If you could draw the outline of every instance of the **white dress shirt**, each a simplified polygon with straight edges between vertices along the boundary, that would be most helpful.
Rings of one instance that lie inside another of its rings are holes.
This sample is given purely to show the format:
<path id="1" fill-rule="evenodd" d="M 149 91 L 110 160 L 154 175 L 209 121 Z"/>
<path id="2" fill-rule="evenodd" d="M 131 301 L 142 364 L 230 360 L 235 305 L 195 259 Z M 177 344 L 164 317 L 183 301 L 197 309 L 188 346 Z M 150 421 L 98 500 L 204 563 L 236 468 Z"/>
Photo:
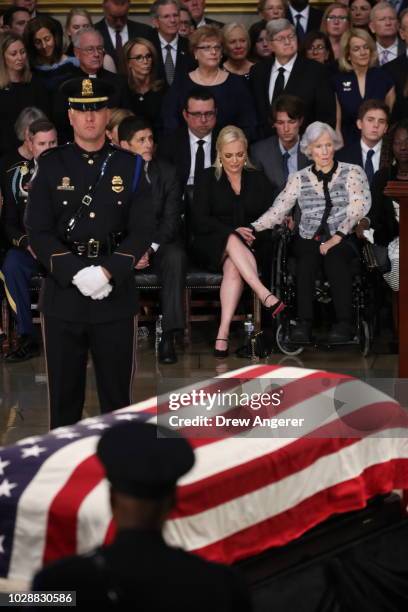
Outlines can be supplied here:
<path id="1" fill-rule="evenodd" d="M 374 151 L 374 155 L 371 157 L 372 161 L 374 172 L 377 172 L 379 168 L 381 152 L 382 144 L 382 139 L 371 149 Z M 367 154 L 370 149 L 364 142 L 363 140 L 360 140 L 362 155 L 363 166 L 364 168 L 367 158 Z"/>
<path id="2" fill-rule="evenodd" d="M 206 136 L 204 138 L 200 138 L 196 136 L 188 129 L 189 134 L 191 162 L 189 176 L 187 183 L 187 185 L 193 185 L 194 183 L 195 160 L 198 147 L 198 140 L 204 140 L 204 168 L 207 168 L 211 166 L 211 153 L 212 133 L 210 133 Z"/>
<path id="3" fill-rule="evenodd" d="M 377 41 L 376 45 L 378 56 L 378 60 L 380 64 L 387 63 L 397 58 L 398 56 L 398 38 L 396 38 L 395 41 L 391 46 L 386 48 L 381 46 Z M 383 52 L 385 51 L 389 52 L 388 53 L 386 62 L 383 62 Z"/>
<path id="4" fill-rule="evenodd" d="M 166 46 L 169 44 L 171 47 L 171 54 L 173 62 L 173 65 L 176 66 L 177 55 L 178 37 L 178 33 L 173 40 L 169 42 L 164 39 L 161 35 L 162 34 L 158 33 L 159 40 L 160 42 L 163 60 L 163 63 L 165 63 L 167 55 L 167 51 Z"/>
<path id="5" fill-rule="evenodd" d="M 297 24 L 297 20 L 295 16 L 299 14 L 302 18 L 299 21 L 305 33 L 306 33 L 307 29 L 308 22 L 309 16 L 309 8 L 311 7 L 307 6 L 303 11 L 296 11 L 289 3 L 289 8 L 295 27 Z"/>
<path id="6" fill-rule="evenodd" d="M 279 146 L 281 154 L 288 153 L 290 157 L 288 159 L 288 173 L 291 174 L 298 171 L 298 156 L 299 140 L 291 149 L 287 150 L 282 144 L 279 139 Z"/>
<path id="7" fill-rule="evenodd" d="M 286 86 L 295 62 L 297 57 L 296 53 L 293 58 L 288 62 L 284 65 L 280 64 L 276 59 L 272 67 L 270 79 L 269 84 L 269 100 L 272 101 L 272 99 L 275 83 L 279 73 L 278 71 L 281 67 L 285 69 L 284 76 L 284 83 L 286 88 Z"/>
<path id="8" fill-rule="evenodd" d="M 116 49 L 116 30 L 109 25 L 108 24 L 105 19 L 108 30 L 114 49 Z M 127 23 L 122 30 L 120 32 L 122 42 L 122 46 L 124 46 L 129 39 L 128 28 Z"/>

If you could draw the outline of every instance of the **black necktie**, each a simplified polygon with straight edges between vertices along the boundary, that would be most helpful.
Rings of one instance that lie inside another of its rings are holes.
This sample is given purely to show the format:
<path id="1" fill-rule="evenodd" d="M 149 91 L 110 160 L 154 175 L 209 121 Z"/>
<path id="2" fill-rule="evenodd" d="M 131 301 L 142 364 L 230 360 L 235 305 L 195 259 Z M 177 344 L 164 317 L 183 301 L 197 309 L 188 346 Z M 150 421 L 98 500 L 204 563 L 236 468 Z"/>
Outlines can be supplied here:
<path id="1" fill-rule="evenodd" d="M 278 70 L 279 73 L 276 79 L 275 83 L 272 97 L 272 101 L 273 101 L 280 95 L 281 95 L 284 90 L 285 85 L 285 81 L 284 76 L 285 70 L 282 66 Z"/>
<path id="2" fill-rule="evenodd" d="M 305 32 L 301 24 L 302 15 L 300 14 L 296 14 L 295 17 L 296 21 L 296 25 L 295 30 L 296 28 L 296 34 L 299 42 L 301 42 L 305 36 Z"/>
<path id="3" fill-rule="evenodd" d="M 115 49 L 117 54 L 120 54 L 122 50 L 123 47 L 121 33 L 120 31 L 116 31 L 115 34 Z"/>
<path id="4" fill-rule="evenodd" d="M 194 184 L 202 173 L 204 169 L 205 161 L 205 157 L 204 148 L 205 140 L 197 140 L 197 149 L 195 157 L 194 176 Z"/>
<path id="5" fill-rule="evenodd" d="M 366 160 L 364 168 L 368 179 L 369 184 L 371 184 L 374 174 L 374 170 L 372 158 L 375 153 L 374 149 L 369 149 L 367 153 Z"/>

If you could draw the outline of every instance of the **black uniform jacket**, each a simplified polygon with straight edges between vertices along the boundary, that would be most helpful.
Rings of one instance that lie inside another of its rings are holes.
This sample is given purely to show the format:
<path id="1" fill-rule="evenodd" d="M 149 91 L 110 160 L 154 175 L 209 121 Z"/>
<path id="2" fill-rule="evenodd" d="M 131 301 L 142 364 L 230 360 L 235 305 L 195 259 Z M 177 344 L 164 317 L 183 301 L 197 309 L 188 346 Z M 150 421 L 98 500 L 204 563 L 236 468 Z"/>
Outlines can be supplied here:
<path id="1" fill-rule="evenodd" d="M 71 143 L 46 152 L 39 160 L 39 169 L 31 187 L 27 206 L 26 223 L 30 243 L 39 260 L 48 272 L 39 306 L 44 313 L 67 321 L 100 323 L 134 315 L 138 309 L 137 293 L 133 277 L 134 265 L 146 251 L 151 242 L 153 227 L 151 188 L 142 169 L 136 190 L 132 193 L 132 184 L 135 176 L 137 156 L 107 144 L 98 152 L 89 153 Z M 66 226 L 80 206 L 82 199 L 97 181 L 92 201 L 85 209 L 70 237 L 71 241 L 85 243 L 92 239 L 104 246 L 112 233 L 123 232 L 123 239 L 112 254 L 104 254 L 93 258 L 73 254 L 66 237 Z M 107 298 L 96 300 L 83 296 L 72 283 L 73 276 L 82 269 L 92 265 L 105 267 L 112 275 L 113 290 Z M 102 178 L 97 182 L 105 162 L 110 154 Z"/>
<path id="2" fill-rule="evenodd" d="M 124 610 L 123 604 L 127 602 L 133 605 L 128 610 L 149 612 L 246 612 L 251 609 L 248 592 L 241 577 L 228 567 L 208 562 L 182 550 L 168 546 L 158 532 L 152 531 L 125 530 L 120 532 L 111 546 L 100 549 L 94 554 L 67 558 L 46 567 L 34 578 L 33 590 L 76 590 L 77 606 L 89 609 L 90 602 L 98 602 L 109 608 L 114 607 Z"/>

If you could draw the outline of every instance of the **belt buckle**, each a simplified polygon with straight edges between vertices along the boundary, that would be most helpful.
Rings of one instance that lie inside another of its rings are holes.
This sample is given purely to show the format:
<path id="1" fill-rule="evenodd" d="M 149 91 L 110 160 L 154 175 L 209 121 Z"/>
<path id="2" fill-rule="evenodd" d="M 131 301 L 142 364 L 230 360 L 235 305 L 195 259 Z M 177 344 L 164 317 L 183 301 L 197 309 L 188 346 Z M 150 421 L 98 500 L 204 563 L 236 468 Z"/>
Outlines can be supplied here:
<path id="1" fill-rule="evenodd" d="M 87 206 L 89 206 L 90 205 L 92 201 L 92 197 L 88 194 L 82 198 L 82 203 Z"/>
<path id="2" fill-rule="evenodd" d="M 87 256 L 90 258 L 95 258 L 99 256 L 100 241 L 95 240 L 91 238 L 88 242 L 88 251 Z"/>

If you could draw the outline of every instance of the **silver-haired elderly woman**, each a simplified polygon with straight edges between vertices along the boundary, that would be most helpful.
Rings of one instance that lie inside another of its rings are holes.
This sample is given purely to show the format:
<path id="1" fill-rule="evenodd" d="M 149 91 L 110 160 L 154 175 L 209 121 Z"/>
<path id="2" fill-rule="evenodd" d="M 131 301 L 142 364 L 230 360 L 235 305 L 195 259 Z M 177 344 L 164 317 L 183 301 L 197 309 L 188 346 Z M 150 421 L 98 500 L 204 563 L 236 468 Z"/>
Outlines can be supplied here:
<path id="1" fill-rule="evenodd" d="M 308 125 L 300 144 L 301 151 L 313 161 L 312 165 L 290 175 L 285 188 L 277 197 L 270 209 L 251 225 L 256 233 L 281 223 L 297 202 L 301 212 L 298 234 L 294 243 L 294 253 L 297 264 L 297 305 L 298 323 L 291 335 L 293 342 L 305 343 L 310 341 L 313 317 L 313 303 L 315 279 L 321 264 L 329 281 L 337 320 L 330 330 L 328 340 L 333 343 L 347 342 L 353 336 L 352 319 L 352 282 L 350 263 L 355 254 L 348 238 L 356 224 L 367 214 L 371 204 L 369 185 L 364 171 L 359 166 L 335 161 L 334 154 L 341 144 L 337 135 L 329 125 L 319 122 Z"/>

